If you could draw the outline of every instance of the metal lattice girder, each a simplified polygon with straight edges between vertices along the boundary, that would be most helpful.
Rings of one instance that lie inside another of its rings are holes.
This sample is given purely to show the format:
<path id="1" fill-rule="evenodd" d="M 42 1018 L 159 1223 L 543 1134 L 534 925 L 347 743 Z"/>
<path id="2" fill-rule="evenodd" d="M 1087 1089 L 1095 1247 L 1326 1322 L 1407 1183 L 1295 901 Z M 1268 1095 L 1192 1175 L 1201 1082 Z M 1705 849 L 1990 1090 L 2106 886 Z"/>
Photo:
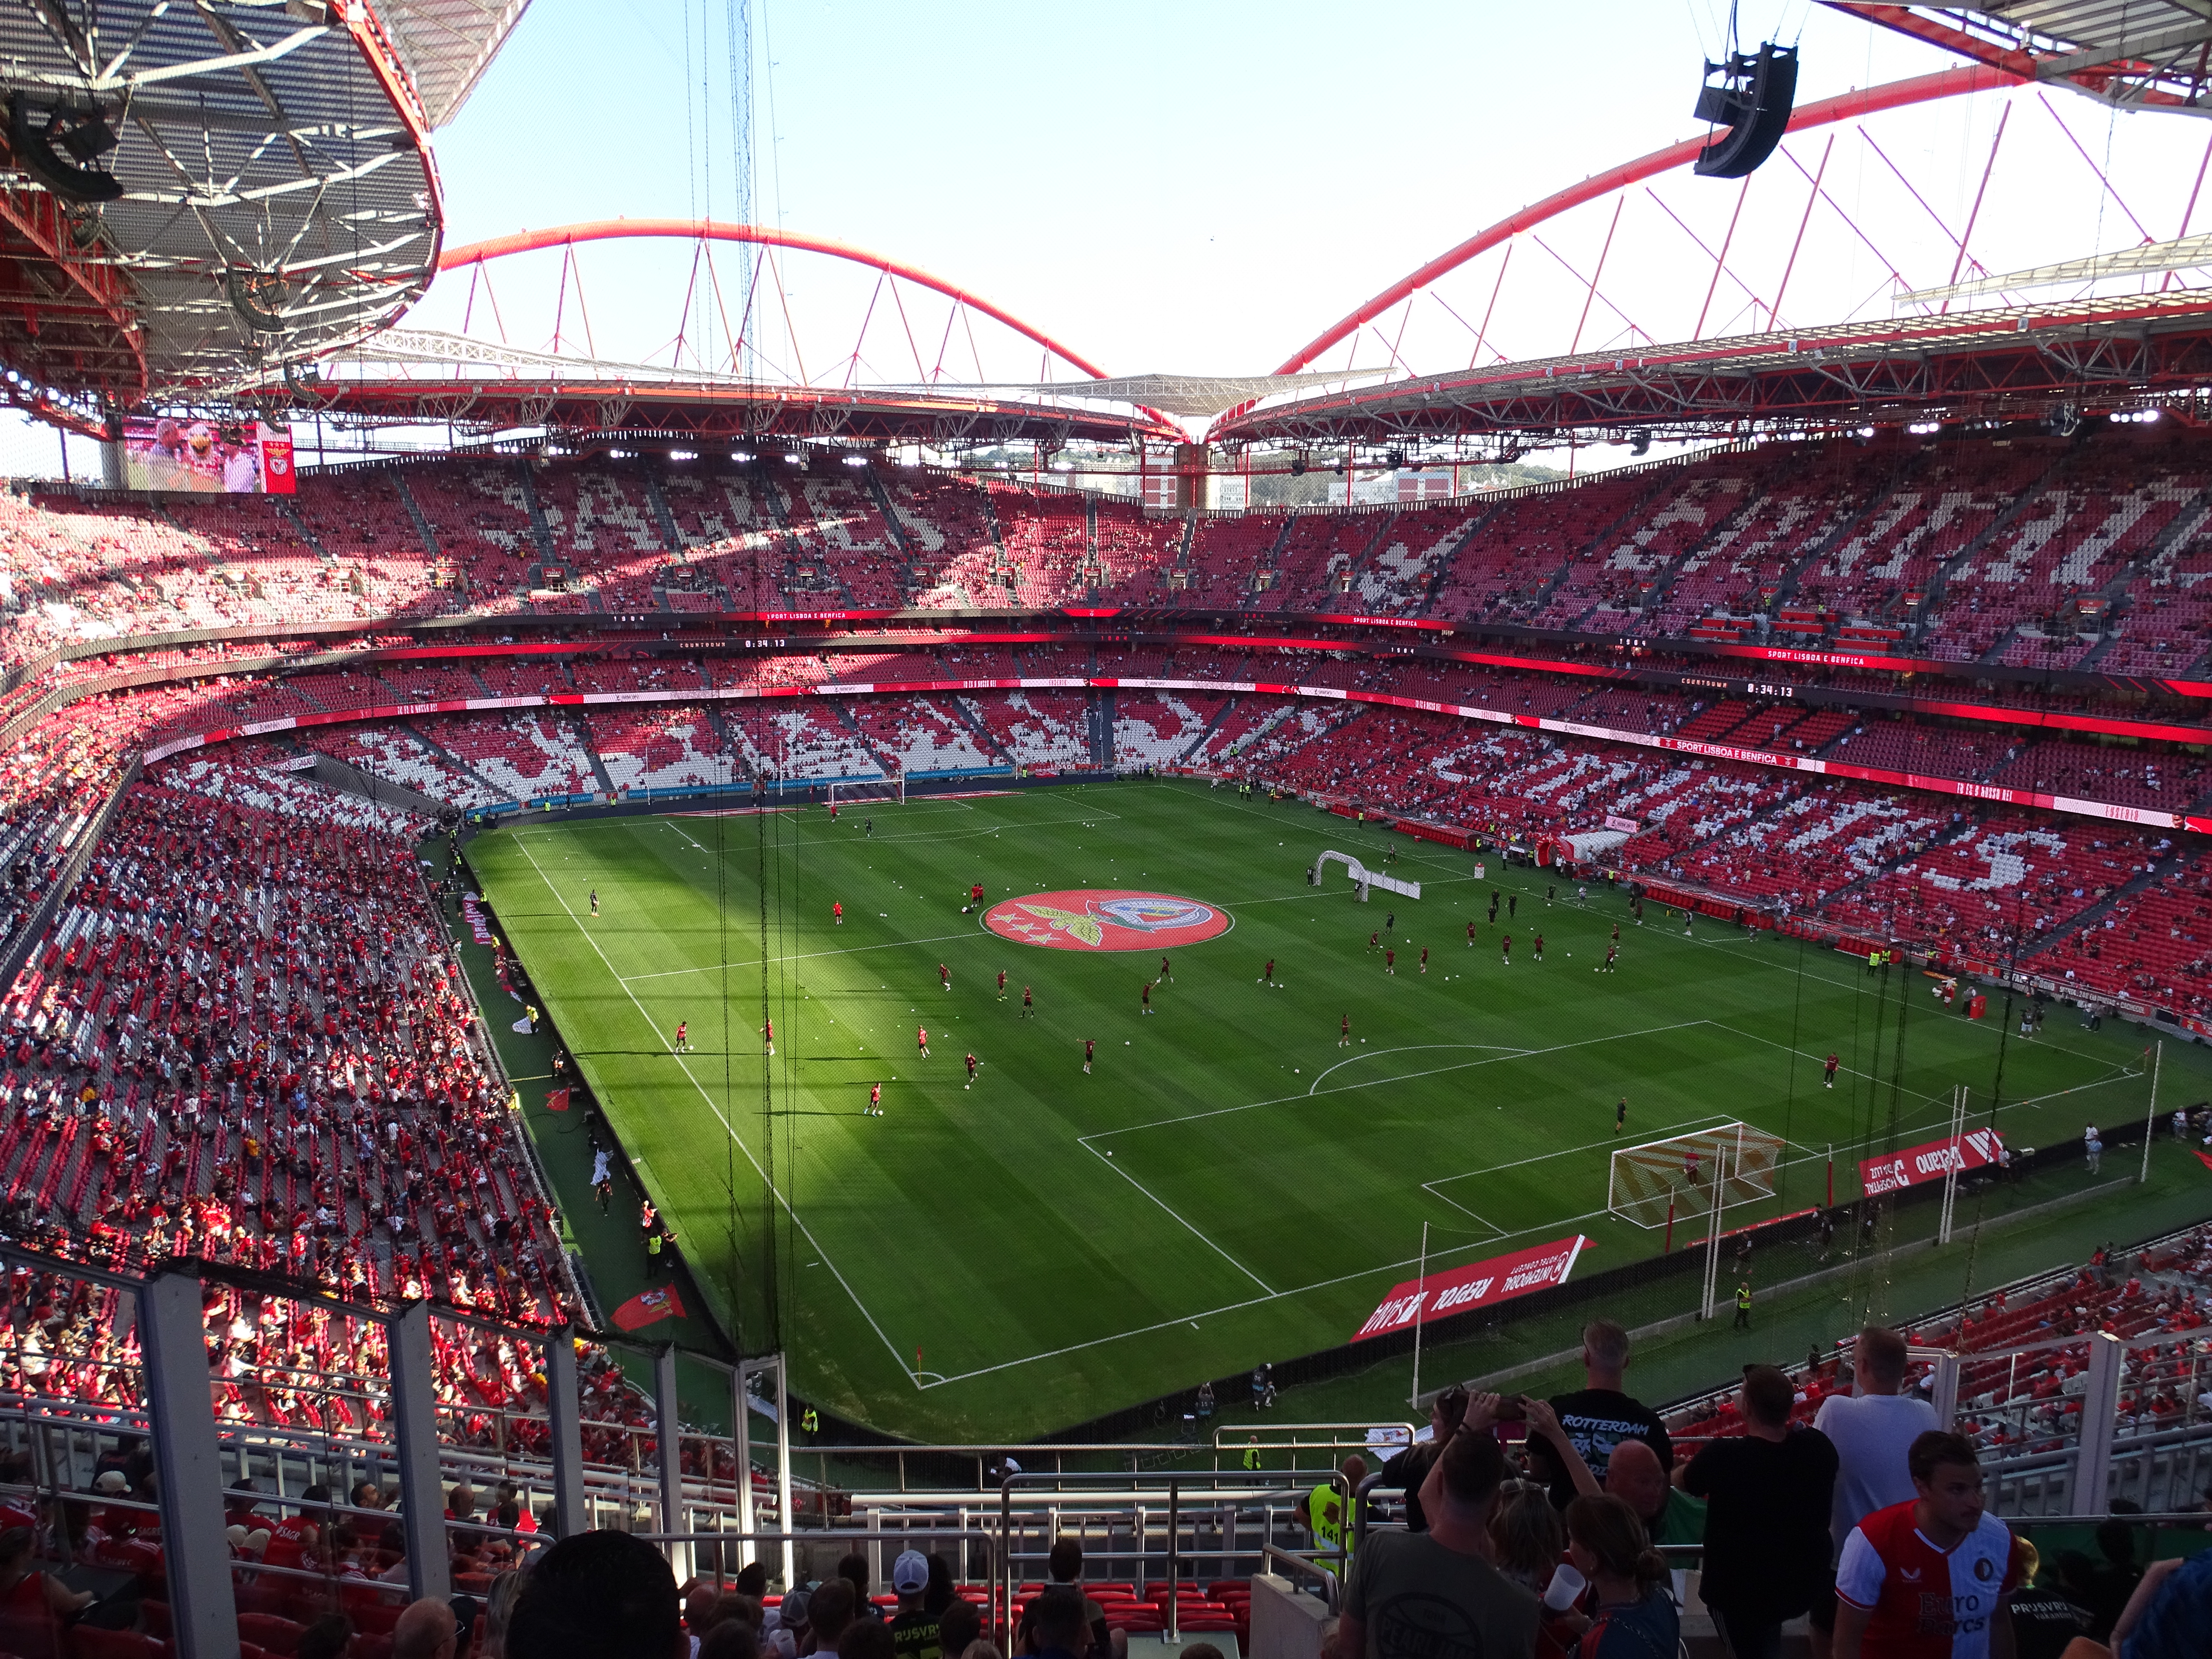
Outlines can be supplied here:
<path id="1" fill-rule="evenodd" d="M 2117 106 L 2212 115 L 2212 96 L 2208 96 L 2208 69 L 2212 69 L 2212 9 L 2202 0 L 1999 0 L 1985 5 L 1877 4 L 1870 0 L 1823 0 L 1832 8 L 2026 78 L 2060 83 Z"/>
<path id="2" fill-rule="evenodd" d="M 108 273 L 107 342 L 52 337 L 40 319 L 0 314 L 0 357 L 40 384 L 92 398 L 135 399 L 185 392 L 234 380 L 252 365 L 311 356 L 385 325 L 425 289 L 436 262 L 442 219 L 425 109 L 372 9 L 301 0 L 21 0 L 0 9 L 0 89 L 37 129 L 58 111 L 98 121 L 116 143 L 80 170 L 112 175 L 114 200 L 76 199 L 25 156 L 9 152 L 0 173 L 0 219 L 16 228 L 43 213 L 64 227 L 69 258 Z M 58 295 L 67 285 L 59 253 L 30 279 Z"/>
<path id="3" fill-rule="evenodd" d="M 1929 304 L 1988 293 L 2018 293 L 2034 289 L 2089 283 L 2112 277 L 2135 276 L 2212 266 L 2212 234 L 2202 234 L 2176 240 L 2157 242 L 1895 295 L 1894 304 Z"/>
<path id="4" fill-rule="evenodd" d="M 2212 293 L 2179 289 L 2167 294 L 2113 296 L 2030 307 L 1984 310 L 1662 346 L 1635 355 L 1595 354 L 1518 362 L 1264 404 L 1224 420 L 1214 434 L 1218 441 L 1367 442 L 1504 432 L 1542 433 L 1663 424 L 1673 429 L 1719 429 L 1743 422 L 1940 418 L 1945 412 L 2030 412 L 2091 391 L 2106 398 L 2197 386 L 2212 376 Z"/>

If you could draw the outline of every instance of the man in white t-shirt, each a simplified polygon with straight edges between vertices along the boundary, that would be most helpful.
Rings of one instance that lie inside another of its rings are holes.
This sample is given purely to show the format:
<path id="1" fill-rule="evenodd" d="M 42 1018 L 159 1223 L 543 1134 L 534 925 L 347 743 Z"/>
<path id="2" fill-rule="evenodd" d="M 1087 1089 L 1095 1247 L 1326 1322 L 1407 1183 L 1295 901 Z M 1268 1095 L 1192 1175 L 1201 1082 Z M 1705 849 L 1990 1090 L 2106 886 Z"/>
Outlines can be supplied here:
<path id="1" fill-rule="evenodd" d="M 1915 1498 L 1916 1492 L 1908 1465 L 1908 1449 L 1919 1435 L 1940 1427 L 1933 1406 L 1924 1400 L 1900 1394 L 1908 1364 L 1907 1345 L 1896 1331 L 1871 1324 L 1862 1330 L 1854 1346 L 1855 1396 L 1834 1395 L 1822 1402 L 1814 1425 L 1833 1443 L 1839 1460 L 1832 1505 L 1831 1532 L 1838 1556 L 1857 1523 L 1867 1515 Z M 1833 1598 L 1816 1597 L 1808 1619 L 1815 1659 L 1827 1659 L 1835 1615 Z"/>

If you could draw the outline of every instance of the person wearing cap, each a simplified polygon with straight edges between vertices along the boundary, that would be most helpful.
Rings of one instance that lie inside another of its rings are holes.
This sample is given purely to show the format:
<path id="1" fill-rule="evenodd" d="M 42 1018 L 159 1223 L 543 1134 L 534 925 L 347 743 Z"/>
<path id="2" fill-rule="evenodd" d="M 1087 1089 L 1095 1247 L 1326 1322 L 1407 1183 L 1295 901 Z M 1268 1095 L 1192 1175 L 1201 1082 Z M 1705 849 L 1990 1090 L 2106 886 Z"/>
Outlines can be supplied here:
<path id="1" fill-rule="evenodd" d="M 909 1549 L 897 1555 L 891 1571 L 891 1586 L 898 1599 L 897 1609 L 889 1621 L 896 1659 L 941 1659 L 941 1632 L 939 1615 L 924 1610 L 923 1600 L 929 1581 L 928 1560 L 921 1553 Z"/>

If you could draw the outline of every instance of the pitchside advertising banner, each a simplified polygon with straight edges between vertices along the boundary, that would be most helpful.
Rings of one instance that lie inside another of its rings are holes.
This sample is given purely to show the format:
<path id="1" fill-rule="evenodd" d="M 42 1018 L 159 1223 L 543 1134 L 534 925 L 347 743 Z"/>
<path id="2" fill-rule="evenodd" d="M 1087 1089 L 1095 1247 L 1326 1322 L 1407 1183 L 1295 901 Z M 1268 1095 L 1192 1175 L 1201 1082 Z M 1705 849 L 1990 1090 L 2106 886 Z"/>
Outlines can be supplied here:
<path id="1" fill-rule="evenodd" d="M 296 493 L 292 439 L 287 431 L 255 422 L 229 423 L 172 417 L 131 417 L 125 421 L 125 486 L 136 490 L 202 493 Z"/>
<path id="2" fill-rule="evenodd" d="M 1565 1282 L 1588 1239 L 1579 1235 L 1510 1255 L 1396 1285 L 1351 1340 L 1356 1342 L 1501 1302 Z"/>
<path id="3" fill-rule="evenodd" d="M 1965 1134 L 1954 1144 L 1948 1139 L 1929 1143 L 1899 1152 L 1861 1162 L 1863 1189 L 1871 1197 L 1942 1180 L 1955 1161 L 1961 1173 L 1996 1163 L 2002 1141 L 1996 1131 L 1984 1128 Z"/>

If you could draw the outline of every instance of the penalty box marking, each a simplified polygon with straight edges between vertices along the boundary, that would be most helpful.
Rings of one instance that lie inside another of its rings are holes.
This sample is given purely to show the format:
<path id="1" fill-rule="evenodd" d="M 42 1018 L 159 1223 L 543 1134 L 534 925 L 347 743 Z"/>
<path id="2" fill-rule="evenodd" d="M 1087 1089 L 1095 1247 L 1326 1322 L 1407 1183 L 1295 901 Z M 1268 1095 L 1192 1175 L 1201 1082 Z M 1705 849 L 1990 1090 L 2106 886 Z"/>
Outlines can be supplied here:
<path id="1" fill-rule="evenodd" d="M 907 1364 L 900 1352 L 785 1194 L 769 1182 L 765 1170 L 744 1139 L 738 1133 L 683 1056 L 676 1055 L 677 1063 L 711 1113 L 722 1124 L 732 1142 L 743 1151 L 749 1163 L 812 1247 L 884 1344 L 899 1369 L 920 1387 L 915 1369 Z M 615 974 L 612 965 L 596 939 L 560 893 L 549 875 L 526 845 L 525 854 L 569 919 L 630 1000 L 650 1031 L 659 1037 L 659 1028 L 635 992 Z"/>

